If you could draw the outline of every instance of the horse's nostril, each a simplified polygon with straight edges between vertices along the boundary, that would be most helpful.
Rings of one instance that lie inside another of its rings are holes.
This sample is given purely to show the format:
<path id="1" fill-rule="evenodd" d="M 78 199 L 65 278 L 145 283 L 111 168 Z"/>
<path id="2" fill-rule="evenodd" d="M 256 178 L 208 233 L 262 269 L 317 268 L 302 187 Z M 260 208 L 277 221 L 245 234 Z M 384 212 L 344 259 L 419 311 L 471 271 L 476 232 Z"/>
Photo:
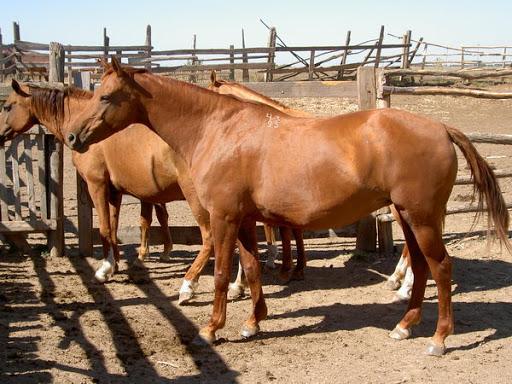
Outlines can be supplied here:
<path id="1" fill-rule="evenodd" d="M 76 136 L 72 133 L 71 132 L 68 136 L 68 141 L 71 145 L 72 144 L 75 142 L 76 138 Z"/>

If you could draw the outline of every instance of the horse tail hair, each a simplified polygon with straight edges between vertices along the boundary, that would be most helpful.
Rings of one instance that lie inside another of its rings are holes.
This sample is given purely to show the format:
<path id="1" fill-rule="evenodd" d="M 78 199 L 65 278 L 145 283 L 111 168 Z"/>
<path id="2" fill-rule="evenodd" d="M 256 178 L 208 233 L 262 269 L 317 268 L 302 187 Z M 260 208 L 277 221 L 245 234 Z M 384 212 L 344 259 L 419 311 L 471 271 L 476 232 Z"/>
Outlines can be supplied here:
<path id="1" fill-rule="evenodd" d="M 449 126 L 445 126 L 447 132 L 451 140 L 461 151 L 469 165 L 471 172 L 473 183 L 473 202 L 478 196 L 478 207 L 479 211 L 475 219 L 479 216 L 484 209 L 484 201 L 486 205 L 488 224 L 488 233 L 490 233 L 493 225 L 494 227 L 495 235 L 501 243 L 505 245 L 506 249 L 512 254 L 512 245 L 509 240 L 508 236 L 509 220 L 509 214 L 498 183 L 495 174 L 489 165 L 482 157 L 468 138 L 459 130 Z"/>

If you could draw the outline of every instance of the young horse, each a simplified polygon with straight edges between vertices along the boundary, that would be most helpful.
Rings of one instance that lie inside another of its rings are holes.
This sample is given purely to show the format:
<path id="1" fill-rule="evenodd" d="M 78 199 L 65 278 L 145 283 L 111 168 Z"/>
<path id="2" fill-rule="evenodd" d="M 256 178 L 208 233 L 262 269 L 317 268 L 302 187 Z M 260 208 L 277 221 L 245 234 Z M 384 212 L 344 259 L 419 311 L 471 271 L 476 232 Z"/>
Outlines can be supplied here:
<path id="1" fill-rule="evenodd" d="M 303 117 L 312 117 L 314 116 L 304 111 L 290 108 L 274 100 L 246 87 L 240 83 L 217 79 L 216 72 L 212 71 L 210 77 L 210 82 L 208 89 L 220 94 L 235 96 L 245 100 L 256 101 L 270 106 L 290 116 Z M 393 274 L 388 279 L 386 286 L 393 290 L 398 290 L 395 295 L 394 301 L 397 302 L 408 300 L 410 296 L 414 279 L 413 273 L 410 265 L 409 254 L 406 244 Z M 298 260 L 296 270 L 299 269 L 299 265 L 305 265 L 304 255 L 298 252 L 297 256 Z M 297 234 L 301 230 L 294 229 L 295 238 L 297 243 Z M 396 211 L 392 209 L 393 214 L 396 216 Z M 285 263 L 283 253 L 283 264 Z"/>
<path id="2" fill-rule="evenodd" d="M 330 118 L 308 119 L 291 117 L 268 106 L 247 102 L 228 96 L 220 95 L 193 85 L 153 75 L 143 70 L 123 69 L 114 58 L 112 69 L 103 76 L 102 83 L 79 115 L 70 122 L 70 133 L 65 140 L 72 149 L 81 150 L 136 121 L 150 127 L 175 150 L 179 159 L 178 169 L 191 179 L 200 202 L 209 211 L 215 251 L 215 296 L 212 316 L 208 325 L 200 331 L 197 343 L 215 341 L 215 332 L 225 324 L 228 286 L 236 237 L 241 241 L 240 255 L 251 291 L 254 310 L 242 329 L 243 337 L 258 333 L 260 321 L 266 317 L 267 311 L 262 292 L 252 223 L 256 220 L 291 227 L 316 229 L 348 224 L 384 206 L 393 204 L 398 213 L 409 250 L 415 279 L 407 312 L 389 336 L 398 339 L 409 338 L 411 327 L 419 322 L 429 268 L 438 288 L 438 318 L 436 331 L 426 352 L 438 356 L 445 352 L 445 338 L 453 332 L 453 314 L 451 300 L 451 260 L 442 241 L 442 226 L 447 202 L 456 178 L 457 162 L 454 144 L 460 148 L 470 167 L 481 207 L 485 199 L 488 216 L 495 227 L 498 238 L 511 250 L 508 235 L 509 215 L 493 171 L 464 134 L 456 129 L 404 111 L 389 109 L 356 112 Z M 295 185 L 295 180 L 301 180 L 300 188 Z"/>

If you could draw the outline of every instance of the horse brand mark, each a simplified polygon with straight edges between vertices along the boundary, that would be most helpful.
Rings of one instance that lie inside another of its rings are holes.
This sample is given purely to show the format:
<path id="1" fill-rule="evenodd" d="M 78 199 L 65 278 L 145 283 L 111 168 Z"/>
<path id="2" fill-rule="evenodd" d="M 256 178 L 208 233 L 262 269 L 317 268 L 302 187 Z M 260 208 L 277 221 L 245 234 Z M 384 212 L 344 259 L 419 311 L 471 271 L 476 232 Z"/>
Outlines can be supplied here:
<path id="1" fill-rule="evenodd" d="M 280 124 L 280 117 L 278 116 L 274 116 L 270 113 L 268 113 L 266 114 L 267 120 L 267 126 L 270 128 L 278 128 Z"/>

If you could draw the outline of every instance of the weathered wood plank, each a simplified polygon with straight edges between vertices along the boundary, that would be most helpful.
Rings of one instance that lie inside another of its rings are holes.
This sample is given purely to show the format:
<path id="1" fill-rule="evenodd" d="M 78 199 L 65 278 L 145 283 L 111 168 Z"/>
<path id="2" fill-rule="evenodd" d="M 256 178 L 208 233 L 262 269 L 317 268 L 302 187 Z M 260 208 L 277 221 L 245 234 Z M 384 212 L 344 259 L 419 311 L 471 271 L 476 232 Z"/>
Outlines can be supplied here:
<path id="1" fill-rule="evenodd" d="M 407 87 L 385 86 L 383 88 L 384 92 L 390 94 L 413 95 L 437 95 L 460 96 L 466 96 L 478 98 L 499 99 L 512 99 L 512 92 L 497 92 L 478 90 L 474 90 L 459 88 L 454 88 L 432 87 L 427 86 L 421 87 Z"/>
<path id="2" fill-rule="evenodd" d="M 415 76 L 413 75 L 422 76 L 432 76 L 455 77 L 471 80 L 477 79 L 501 77 L 512 76 L 512 70 L 503 70 L 503 69 L 491 71 L 487 70 L 470 70 L 472 71 L 466 70 L 457 71 L 449 70 L 435 70 L 413 69 L 396 69 L 392 70 L 387 70 L 385 74 L 387 77 L 408 75 Z"/>
<path id="3" fill-rule="evenodd" d="M 255 91 L 263 94 L 268 97 L 275 98 L 317 97 L 357 97 L 357 83 L 354 81 L 315 81 L 311 82 L 281 82 L 277 83 L 253 82 L 245 83 L 244 85 Z"/>
<path id="4" fill-rule="evenodd" d="M 57 225 L 56 220 L 48 220 L 44 221 L 37 221 L 32 223 L 25 221 L 0 221 L 0 232 L 27 232 L 48 231 L 52 231 L 56 229 Z"/>
<path id="5" fill-rule="evenodd" d="M 512 135 L 508 134 L 504 134 L 482 133 L 467 133 L 466 135 L 472 142 L 477 143 L 503 144 L 509 145 L 512 144 Z"/>
<path id="6" fill-rule="evenodd" d="M 0 219 L 7 222 L 9 218 L 8 213 L 8 209 L 7 184 L 7 174 L 6 165 L 7 167 L 5 152 L 5 147 L 4 144 L 0 145 Z"/>
<path id="7" fill-rule="evenodd" d="M 45 220 L 49 219 L 48 210 L 48 191 L 46 187 L 47 172 L 46 145 L 45 135 L 43 129 L 39 125 L 39 132 L 36 136 L 37 150 L 37 162 L 38 166 L 37 175 L 38 190 L 40 191 L 40 207 L 41 219 Z"/>
<path id="8" fill-rule="evenodd" d="M 34 223 L 37 219 L 37 215 L 35 197 L 33 170 L 32 141 L 30 135 L 23 135 L 24 142 L 25 156 L 26 182 L 28 199 L 29 217 L 29 222 Z"/>
<path id="9" fill-rule="evenodd" d="M 202 240 L 200 234 L 199 228 L 195 226 L 169 226 L 174 244 L 195 245 L 200 245 Z M 128 226 L 119 228 L 117 236 L 120 242 L 124 244 L 136 244 L 140 243 L 140 227 L 136 226 Z M 162 244 L 163 238 L 161 227 L 155 226 L 150 227 L 150 244 L 155 245 Z M 326 231 L 304 231 L 304 239 L 317 238 L 325 238 L 332 237 L 332 232 Z M 355 224 L 344 228 L 337 229 L 334 231 L 338 237 L 353 237 L 355 234 Z M 257 225 L 257 231 L 258 241 L 265 241 L 263 226 Z M 93 231 L 94 244 L 101 244 L 99 235 L 99 231 L 96 227 Z"/>
<path id="10" fill-rule="evenodd" d="M 11 149 L 12 176 L 13 186 L 14 201 L 15 213 L 15 220 L 21 220 L 21 196 L 20 183 L 19 166 L 19 162 L 18 147 L 23 137 L 19 136 L 12 140 Z"/>

